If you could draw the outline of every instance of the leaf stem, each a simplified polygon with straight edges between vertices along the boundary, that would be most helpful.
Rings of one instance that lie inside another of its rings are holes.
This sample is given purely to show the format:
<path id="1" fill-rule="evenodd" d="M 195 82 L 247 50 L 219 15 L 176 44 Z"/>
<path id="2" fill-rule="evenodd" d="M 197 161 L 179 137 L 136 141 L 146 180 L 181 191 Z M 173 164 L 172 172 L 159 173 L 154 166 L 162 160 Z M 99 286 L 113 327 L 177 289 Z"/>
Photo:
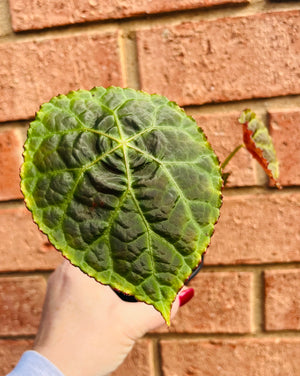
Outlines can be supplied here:
<path id="1" fill-rule="evenodd" d="M 235 155 L 242 147 L 246 147 L 244 146 L 246 145 L 242 144 L 240 145 L 239 145 L 229 154 L 221 165 L 221 170 L 224 170 L 227 165 L 230 161 Z"/>

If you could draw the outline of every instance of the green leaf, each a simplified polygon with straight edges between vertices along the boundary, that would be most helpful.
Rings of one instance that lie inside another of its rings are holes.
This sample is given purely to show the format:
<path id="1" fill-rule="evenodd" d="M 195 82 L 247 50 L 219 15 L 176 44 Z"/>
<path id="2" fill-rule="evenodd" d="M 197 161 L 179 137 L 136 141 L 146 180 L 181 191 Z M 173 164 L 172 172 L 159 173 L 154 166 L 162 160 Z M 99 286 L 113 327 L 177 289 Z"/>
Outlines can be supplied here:
<path id="1" fill-rule="evenodd" d="M 267 128 L 262 121 L 256 118 L 256 114 L 249 109 L 245 109 L 242 113 L 238 121 L 243 125 L 243 136 L 244 144 L 246 148 L 250 153 L 259 163 L 262 167 L 272 182 L 277 188 L 282 189 L 278 181 L 279 173 L 279 164 L 276 156 L 276 152 L 271 138 Z"/>
<path id="2" fill-rule="evenodd" d="M 221 204 L 222 179 L 218 160 L 195 121 L 176 105 L 163 97 L 129 89 L 96 87 L 90 91 L 81 90 L 53 98 L 50 102 L 43 105 L 30 126 L 24 152 L 24 162 L 21 172 L 22 181 L 21 186 L 27 206 L 32 212 L 34 220 L 56 248 L 75 265 L 98 281 L 155 306 L 169 324 L 171 306 L 177 293 L 191 273 L 197 266 L 210 241 Z"/>

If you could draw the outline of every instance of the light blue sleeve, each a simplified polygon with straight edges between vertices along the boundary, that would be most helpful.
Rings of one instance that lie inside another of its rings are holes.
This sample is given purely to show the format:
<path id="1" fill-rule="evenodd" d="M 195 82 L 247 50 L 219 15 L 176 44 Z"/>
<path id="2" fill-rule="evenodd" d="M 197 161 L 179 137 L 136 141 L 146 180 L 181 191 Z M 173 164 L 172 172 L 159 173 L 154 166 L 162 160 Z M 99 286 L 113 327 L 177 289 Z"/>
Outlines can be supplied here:
<path id="1" fill-rule="evenodd" d="M 16 366 L 7 376 L 64 376 L 50 361 L 37 352 L 32 350 L 30 350 L 25 352 Z"/>

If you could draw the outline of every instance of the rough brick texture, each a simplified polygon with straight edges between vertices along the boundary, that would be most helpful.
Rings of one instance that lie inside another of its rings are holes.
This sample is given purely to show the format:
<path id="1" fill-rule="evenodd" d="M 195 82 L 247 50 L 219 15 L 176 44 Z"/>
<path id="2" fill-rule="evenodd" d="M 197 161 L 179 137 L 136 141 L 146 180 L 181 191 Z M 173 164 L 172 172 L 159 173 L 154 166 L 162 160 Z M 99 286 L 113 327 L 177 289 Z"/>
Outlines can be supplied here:
<path id="1" fill-rule="evenodd" d="M 228 155 L 235 149 L 235 147 L 243 143 L 242 128 L 237 119 L 241 115 L 237 112 L 235 113 L 222 113 L 202 115 L 197 115 L 193 116 L 197 123 L 204 131 L 210 143 L 222 163 Z M 248 186 L 255 185 L 257 181 L 256 180 L 254 164 L 254 160 L 245 149 L 241 149 L 231 161 L 225 170 L 231 173 L 227 185 L 228 187 L 237 186 Z"/>
<path id="2" fill-rule="evenodd" d="M 30 212 L 24 207 L 19 186 L 19 170 L 22 147 L 19 136 L 25 136 L 25 120 L 33 118 L 40 105 L 56 95 L 80 88 L 87 89 L 100 85 L 128 86 L 162 94 L 179 103 L 204 131 L 221 162 L 242 140 L 242 131 L 237 119 L 244 108 L 251 108 L 260 118 L 267 119 L 280 163 L 280 182 L 283 186 L 282 192 L 268 186 L 266 176 L 246 151 L 242 148 L 225 169 L 232 172 L 227 187 L 223 190 L 224 200 L 219 221 L 206 256 L 204 269 L 188 284 L 196 290 L 193 299 L 180 309 L 170 328 L 163 326 L 139 341 L 121 366 L 114 372 L 113 376 L 296 376 L 300 375 L 300 294 L 300 234 L 299 229 L 300 207 L 300 143 L 300 79 L 300 3 L 296 1 L 239 0 L 102 0 L 0 0 L 0 250 L 0 374 L 5 375 L 14 367 L 23 352 L 31 347 L 39 322 L 46 286 L 43 273 L 47 274 L 64 260 L 33 222 Z"/>
<path id="3" fill-rule="evenodd" d="M 17 271 L 40 270 L 46 270 L 55 268 L 63 259 L 60 253 L 53 248 L 49 243 L 45 235 L 41 233 L 33 222 L 32 217 L 28 210 L 21 208 L 0 209 L 0 254 L 1 256 L 0 271 Z"/>
<path id="4" fill-rule="evenodd" d="M 163 373 L 164 376 L 235 376 L 239 375 L 256 376 L 298 376 L 300 371 L 300 339 L 245 339 L 243 340 L 219 340 L 203 341 L 197 340 L 163 341 L 161 345 L 162 349 Z"/>
<path id="5" fill-rule="evenodd" d="M 53 96 L 66 93 L 71 90 L 80 89 L 89 89 L 96 86 L 122 85 L 122 80 L 118 46 L 118 32 L 112 32 L 103 34 L 84 34 L 58 38 L 0 44 L 0 59 L 1 63 L 0 78 L 0 121 L 21 119 L 33 117 L 42 102 L 48 101 Z"/>
<path id="6" fill-rule="evenodd" d="M 205 272 L 197 275 L 188 286 L 193 287 L 195 291 L 195 295 L 191 301 L 179 310 L 179 312 L 173 320 L 170 328 L 165 327 L 159 330 L 162 332 L 168 331 L 182 333 L 242 333 L 251 332 L 251 320 L 252 310 L 251 293 L 253 280 L 251 273 L 222 272 L 218 273 Z"/>
<path id="7" fill-rule="evenodd" d="M 37 0 L 10 0 L 13 30 L 17 31 L 50 27 L 60 25 L 79 23 L 90 21 L 110 19 L 123 18 L 133 16 L 175 11 L 207 7 L 229 3 L 247 3 L 247 0 L 178 0 L 174 1 L 162 0 L 133 0 L 121 1 L 109 0 L 105 1 L 101 0 L 75 0 L 68 2 L 61 0 L 44 0 L 41 2 Z"/>
<path id="8" fill-rule="evenodd" d="M 282 185 L 300 185 L 300 150 L 299 146 L 300 134 L 300 110 L 289 110 L 281 111 L 277 111 L 270 111 L 269 115 L 270 117 L 270 128 L 278 158 L 280 162 L 280 178 L 279 180 Z"/>
<path id="9" fill-rule="evenodd" d="M 300 269 L 295 270 L 287 270 L 265 271 L 265 326 L 266 330 L 300 330 Z"/>
<path id="10" fill-rule="evenodd" d="M 22 161 L 22 144 L 19 135 L 16 130 L 9 130 L 11 131 L 0 132 L 0 172 L 1 170 L 0 179 L 0 201 L 22 198 L 22 194 L 20 190 L 20 184 L 19 169 L 21 165 Z"/>
<path id="11" fill-rule="evenodd" d="M 154 374 L 152 360 L 152 344 L 151 340 L 144 339 L 137 342 L 134 346 L 132 350 L 123 363 L 116 371 L 111 374 L 111 376 L 153 376 Z M 5 375 L 12 370 L 19 360 L 24 351 L 31 349 L 33 344 L 33 340 L 0 340 L 0 374 Z"/>
<path id="12" fill-rule="evenodd" d="M 142 89 L 151 92 L 162 94 L 184 105 L 229 101 L 258 97 L 267 97 L 300 93 L 300 83 L 299 79 L 300 69 L 299 61 L 300 55 L 300 11 L 288 11 L 262 14 L 246 17 L 226 18 L 209 21 L 193 22 L 187 22 L 177 26 L 168 26 L 147 30 L 142 30 L 137 32 L 140 77 Z"/>
<path id="13" fill-rule="evenodd" d="M 153 366 L 152 361 L 152 344 L 151 340 L 144 339 L 137 342 L 134 346 L 132 350 L 123 363 L 116 371 L 111 374 L 111 376 L 154 376 Z"/>
<path id="14" fill-rule="evenodd" d="M 46 287 L 46 283 L 43 277 L 34 276 L 32 277 L 6 277 L 0 278 L 0 336 L 17 335 L 32 335 L 36 333 L 39 323 Z"/>
<path id="15" fill-rule="evenodd" d="M 221 209 L 221 215 L 218 223 L 205 259 L 205 263 L 210 264 L 254 264 L 278 262 L 283 262 L 300 261 L 300 236 L 299 229 L 300 207 L 300 193 L 294 193 L 288 194 L 286 193 L 280 194 L 276 193 L 266 195 L 262 194 L 229 196 L 225 197 L 223 206 Z"/>
<path id="16" fill-rule="evenodd" d="M 5 375 L 9 373 L 14 367 L 20 358 L 24 351 L 31 349 L 33 342 L 32 340 L 15 340 L 8 339 L 4 340 L 0 340 L 0 374 Z"/>

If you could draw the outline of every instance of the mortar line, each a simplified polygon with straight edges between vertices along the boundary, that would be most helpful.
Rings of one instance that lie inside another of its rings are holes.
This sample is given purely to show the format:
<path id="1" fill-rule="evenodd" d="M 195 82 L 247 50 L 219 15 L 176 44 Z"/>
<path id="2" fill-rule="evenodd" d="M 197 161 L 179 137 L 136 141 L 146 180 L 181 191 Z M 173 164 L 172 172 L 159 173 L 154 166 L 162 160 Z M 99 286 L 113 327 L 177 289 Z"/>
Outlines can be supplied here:
<path id="1" fill-rule="evenodd" d="M 196 105 L 191 105 L 181 106 L 189 116 L 196 116 L 225 113 L 237 113 L 237 115 L 246 108 L 250 108 L 259 113 L 271 111 L 292 110 L 299 110 L 300 104 L 300 95 L 296 94 L 294 95 L 288 95 L 276 96 L 265 98 L 264 97 L 260 98 L 244 99 L 224 102 L 216 103 L 207 103 Z M 12 128 L 16 126 L 27 128 L 30 122 L 34 120 L 34 117 L 24 118 L 25 119 L 9 120 L 0 122 L 1 129 L 5 127 L 8 128 Z M 134 72 L 137 76 L 136 80 L 132 79 L 132 85 L 135 81 L 135 86 L 140 86 L 138 72 Z M 136 65 L 139 63 L 135 60 Z M 130 53 L 129 49 L 126 53 Z"/>
<path id="2" fill-rule="evenodd" d="M 122 82 L 122 86 L 125 87 L 129 87 L 128 82 L 128 75 L 126 58 L 126 54 L 125 50 L 124 39 L 125 37 L 123 32 L 119 31 L 118 37 L 117 42 L 118 40 L 118 45 L 120 61 L 121 72 Z"/>
<path id="3" fill-rule="evenodd" d="M 286 271 L 298 269 L 300 268 L 300 262 L 294 262 L 286 263 L 280 262 L 282 263 L 257 264 L 253 264 L 249 265 L 245 264 L 240 264 L 236 265 L 232 264 L 228 265 L 204 265 L 203 269 L 201 270 L 201 274 L 215 272 L 213 273 L 234 272 L 246 272 L 261 273 L 267 270 L 282 270 Z M 6 270 L 0 271 L 0 278 L 4 277 L 22 277 L 40 275 L 47 278 L 55 268 L 50 268 L 46 270 L 41 269 L 27 270 L 14 270 L 10 271 Z"/>
<path id="4" fill-rule="evenodd" d="M 264 301 L 265 303 L 264 294 L 264 289 L 263 270 L 256 270 L 252 273 L 253 277 L 253 284 L 251 294 L 251 316 L 252 321 L 251 324 L 253 333 L 264 333 Z"/>
<path id="5" fill-rule="evenodd" d="M 124 86 L 129 87 L 136 90 L 140 90 L 140 83 L 138 61 L 138 57 L 136 41 L 136 36 L 135 32 L 122 30 L 121 26 L 119 39 L 120 53 L 121 64 L 122 70 L 122 74 L 124 78 Z"/>
<path id="6" fill-rule="evenodd" d="M 29 335 L 23 334 L 25 335 L 20 334 L 18 335 L 0 335 L 0 340 L 11 340 L 15 341 L 22 340 L 34 340 L 36 336 L 36 334 L 27 334 Z"/>
<path id="7" fill-rule="evenodd" d="M 152 361 L 151 363 L 153 367 L 153 376 L 162 376 L 161 358 L 160 349 L 160 343 L 159 338 L 153 338 L 152 341 Z"/>
<path id="8" fill-rule="evenodd" d="M 201 269 L 201 274 L 215 272 L 213 273 L 232 272 L 247 272 L 260 273 L 266 270 L 286 270 L 284 271 L 299 269 L 300 267 L 300 262 L 277 262 L 279 263 L 272 262 L 274 263 L 252 264 L 240 264 L 218 265 L 208 265 L 204 264 L 202 271 Z"/>
<path id="9" fill-rule="evenodd" d="M 287 195 L 295 193 L 300 193 L 300 189 L 299 191 L 300 186 L 284 186 L 282 190 L 264 185 L 254 185 L 256 186 L 233 187 L 229 187 L 224 189 L 222 193 L 224 198 L 228 197 L 254 195 L 258 195 L 263 196 L 261 195 L 276 197 L 280 195 Z"/>
<path id="10" fill-rule="evenodd" d="M 295 339 L 300 340 L 300 330 L 279 330 L 275 331 L 256 333 L 188 333 L 184 332 L 170 333 L 151 333 L 146 335 L 145 338 L 154 339 L 159 341 L 164 340 L 180 340 L 181 342 L 185 340 L 202 341 L 213 341 L 234 340 L 257 339 L 262 339 L 260 340 L 277 338 L 284 339 Z"/>
<path id="11" fill-rule="evenodd" d="M 191 105 L 183 106 L 185 111 L 191 116 L 202 115 L 207 115 L 217 113 L 237 113 L 241 112 L 246 108 L 250 108 L 259 113 L 271 111 L 282 110 L 295 110 L 299 109 L 300 103 L 300 95 L 296 94 L 295 95 L 291 94 L 292 95 L 287 95 L 268 97 L 262 97 L 245 99 L 229 101 L 225 102 L 213 103 L 206 103 L 198 105 Z"/>
<path id="12" fill-rule="evenodd" d="M 0 281 L 2 281 L 6 279 L 7 278 L 24 278 L 37 277 L 41 277 L 47 280 L 52 272 L 53 272 L 55 268 L 46 270 L 37 269 L 25 271 L 24 270 L 16 271 L 18 270 L 12 271 L 0 271 Z"/>
<path id="13" fill-rule="evenodd" d="M 2 5 L 0 9 L 1 10 L 0 19 L 0 28 L 2 33 L 3 33 L 0 38 L 5 37 L 12 34 L 13 33 L 12 24 L 12 19 L 11 17 L 9 4 L 9 0 L 2 0 Z"/>

